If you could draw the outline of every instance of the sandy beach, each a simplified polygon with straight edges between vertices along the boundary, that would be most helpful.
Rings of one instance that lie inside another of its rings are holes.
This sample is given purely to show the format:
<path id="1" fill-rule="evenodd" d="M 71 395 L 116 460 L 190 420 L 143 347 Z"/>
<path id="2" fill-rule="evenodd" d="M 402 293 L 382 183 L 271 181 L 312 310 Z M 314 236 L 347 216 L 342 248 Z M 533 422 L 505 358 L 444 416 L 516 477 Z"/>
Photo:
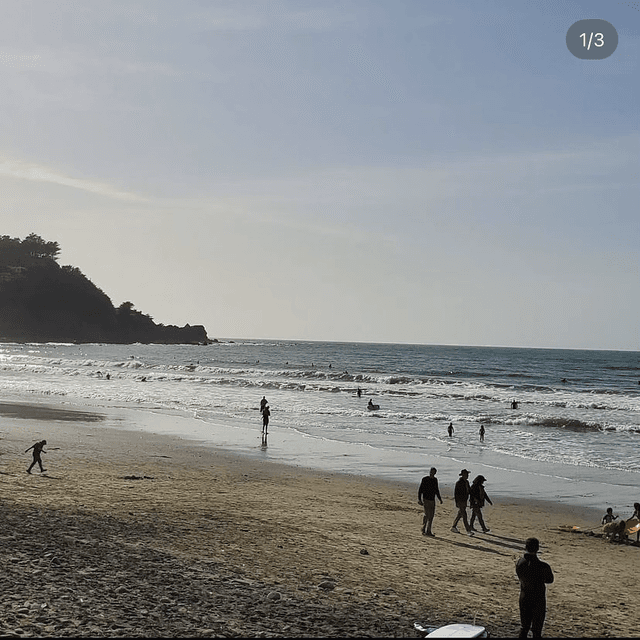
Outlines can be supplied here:
<path id="1" fill-rule="evenodd" d="M 493 495 L 494 505 L 485 508 L 485 519 L 492 532 L 471 537 L 449 531 L 455 512 L 452 498 L 454 478 L 440 478 L 444 504 L 437 507 L 433 540 L 421 536 L 422 509 L 417 502 L 417 486 L 368 478 L 319 472 L 237 456 L 174 437 L 100 427 L 98 414 L 5 404 L 0 416 L 0 480 L 3 529 L 0 535 L 0 561 L 5 578 L 0 613 L 0 634 L 19 637 L 39 636 L 380 637 L 415 637 L 414 620 L 431 627 L 459 621 L 484 625 L 494 637 L 516 637 L 519 627 L 514 561 L 521 555 L 525 538 L 536 535 L 542 542 L 541 557 L 551 565 L 557 579 L 548 589 L 548 611 L 544 635 L 551 637 L 630 637 L 640 630 L 640 596 L 624 579 L 638 562 L 640 547 L 609 543 L 598 536 L 560 531 L 561 525 L 575 525 L 598 532 L 601 514 L 540 502 L 516 501 Z M 47 472 L 25 473 L 32 457 L 24 450 L 41 438 L 48 441 L 43 458 Z"/>

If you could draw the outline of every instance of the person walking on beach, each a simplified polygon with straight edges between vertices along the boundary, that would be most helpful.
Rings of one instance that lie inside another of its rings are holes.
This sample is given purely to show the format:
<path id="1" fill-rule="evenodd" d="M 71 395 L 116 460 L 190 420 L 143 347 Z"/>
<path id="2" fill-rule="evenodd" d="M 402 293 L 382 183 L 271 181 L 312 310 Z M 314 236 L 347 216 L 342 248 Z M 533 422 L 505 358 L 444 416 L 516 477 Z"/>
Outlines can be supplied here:
<path id="1" fill-rule="evenodd" d="M 465 529 L 470 536 L 473 536 L 474 534 L 470 527 L 467 516 L 467 505 L 469 497 L 470 489 L 468 478 L 470 472 L 464 468 L 460 473 L 460 477 L 455 486 L 454 491 L 454 499 L 458 512 L 451 528 L 451 531 L 455 533 L 459 533 L 457 526 L 458 522 L 462 519 Z"/>
<path id="2" fill-rule="evenodd" d="M 475 532 L 476 530 L 473 526 L 476 519 L 477 518 L 484 533 L 491 531 L 485 524 L 482 514 L 482 510 L 486 500 L 489 504 L 493 504 L 485 490 L 483 484 L 486 480 L 481 474 L 474 479 L 470 489 L 470 504 L 472 511 L 470 522 L 470 529 Z"/>
<path id="3" fill-rule="evenodd" d="M 449 437 L 453 437 L 452 436 L 454 432 L 454 428 L 451 422 L 450 423 L 447 429 Z"/>
<path id="4" fill-rule="evenodd" d="M 426 536 L 435 537 L 432 531 L 432 523 L 434 518 L 436 505 L 435 498 L 437 497 L 442 505 L 442 501 L 439 490 L 438 481 L 435 476 L 437 472 L 437 468 L 431 467 L 429 476 L 423 477 L 418 492 L 418 503 L 424 507 L 424 513 L 422 529 L 422 534 Z"/>
<path id="5" fill-rule="evenodd" d="M 262 413 L 267 405 L 268 403 L 265 396 L 264 395 L 260 403 L 260 412 Z"/>
<path id="6" fill-rule="evenodd" d="M 540 545 L 538 539 L 532 537 L 525 540 L 525 553 L 518 561 L 516 565 L 516 574 L 520 581 L 520 589 L 519 604 L 521 624 L 519 638 L 527 638 L 530 628 L 534 638 L 542 638 L 542 630 L 546 614 L 546 584 L 554 583 L 554 576 L 549 564 L 540 560 L 537 555 Z"/>
<path id="7" fill-rule="evenodd" d="M 265 405 L 265 406 L 262 412 L 263 417 L 263 421 L 262 432 L 265 436 L 268 433 L 267 428 L 268 428 L 270 412 L 268 405 Z"/>
<path id="8" fill-rule="evenodd" d="M 40 471 L 42 473 L 46 471 L 43 467 L 41 459 L 41 453 L 46 453 L 43 448 L 47 443 L 45 439 L 41 441 L 37 442 L 25 451 L 26 454 L 29 450 L 33 450 L 33 460 L 31 464 L 27 470 L 27 473 L 31 474 L 31 470 L 36 463 L 39 465 Z"/>
<path id="9" fill-rule="evenodd" d="M 484 442 L 485 430 L 485 428 L 483 424 L 482 423 L 479 430 L 480 442 Z"/>

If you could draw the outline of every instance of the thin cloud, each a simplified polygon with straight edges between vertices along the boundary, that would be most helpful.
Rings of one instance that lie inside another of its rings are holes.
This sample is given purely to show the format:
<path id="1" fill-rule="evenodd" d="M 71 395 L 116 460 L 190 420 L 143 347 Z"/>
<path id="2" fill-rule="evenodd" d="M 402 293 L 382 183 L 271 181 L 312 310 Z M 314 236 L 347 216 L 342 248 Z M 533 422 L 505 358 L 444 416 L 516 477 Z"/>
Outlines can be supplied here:
<path id="1" fill-rule="evenodd" d="M 132 202 L 150 202 L 147 198 L 131 193 L 117 190 L 109 184 L 90 180 L 74 178 L 37 164 L 8 158 L 0 158 L 0 175 L 38 182 L 47 182 L 82 190 L 115 199 Z"/>

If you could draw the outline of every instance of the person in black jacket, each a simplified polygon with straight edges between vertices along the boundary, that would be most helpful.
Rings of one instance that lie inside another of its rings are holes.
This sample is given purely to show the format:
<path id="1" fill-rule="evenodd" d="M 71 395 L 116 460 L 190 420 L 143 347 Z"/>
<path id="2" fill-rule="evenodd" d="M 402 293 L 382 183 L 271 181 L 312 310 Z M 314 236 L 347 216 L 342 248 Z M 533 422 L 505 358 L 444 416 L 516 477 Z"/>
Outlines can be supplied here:
<path id="1" fill-rule="evenodd" d="M 468 478 L 470 472 L 464 468 L 460 473 L 460 478 L 456 483 L 454 490 L 454 499 L 458 512 L 451 528 L 451 531 L 455 533 L 460 533 L 456 526 L 461 519 L 462 519 L 465 529 L 470 536 L 473 536 L 474 534 L 470 527 L 467 516 L 467 505 L 469 497 L 470 489 Z"/>
<path id="2" fill-rule="evenodd" d="M 435 537 L 431 530 L 435 512 L 435 498 L 437 497 L 442 505 L 442 501 L 439 490 L 438 481 L 436 477 L 437 469 L 432 466 L 429 476 L 423 477 L 418 492 L 418 503 L 424 507 L 424 514 L 422 528 L 422 534 L 431 537 Z"/>
<path id="3" fill-rule="evenodd" d="M 484 507 L 485 501 L 492 505 L 492 502 L 486 493 L 483 484 L 486 480 L 481 474 L 474 479 L 470 489 L 470 504 L 472 511 L 470 522 L 470 527 L 471 531 L 476 531 L 473 526 L 477 517 L 483 532 L 487 533 L 491 530 L 485 525 L 482 514 L 482 508 Z"/>
<path id="4" fill-rule="evenodd" d="M 521 623 L 520 638 L 527 638 L 530 628 L 534 638 L 540 638 L 546 614 L 546 584 L 553 583 L 554 578 L 550 565 L 540 560 L 537 555 L 540 546 L 538 538 L 528 538 L 525 542 L 525 555 L 519 559 L 516 565 L 516 573 L 520 581 L 521 591 L 520 589 L 519 603 Z"/>

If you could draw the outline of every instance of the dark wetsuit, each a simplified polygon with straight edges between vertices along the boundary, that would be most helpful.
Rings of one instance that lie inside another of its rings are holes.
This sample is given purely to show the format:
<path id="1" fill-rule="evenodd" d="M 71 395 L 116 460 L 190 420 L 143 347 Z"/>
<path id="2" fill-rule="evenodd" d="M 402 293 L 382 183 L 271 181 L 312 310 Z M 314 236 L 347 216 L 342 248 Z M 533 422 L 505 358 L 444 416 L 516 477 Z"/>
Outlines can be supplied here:
<path id="1" fill-rule="evenodd" d="M 33 466 L 37 463 L 42 473 L 44 471 L 41 459 L 41 453 L 43 449 L 44 445 L 42 442 L 37 442 L 30 448 L 33 449 L 33 460 L 31 464 L 28 469 L 28 473 L 30 473 Z"/>
<path id="2" fill-rule="evenodd" d="M 269 422 L 270 411 L 268 406 L 265 406 L 265 407 L 262 413 L 263 415 L 263 432 L 266 432 Z"/>
<path id="3" fill-rule="evenodd" d="M 533 633 L 533 637 L 541 637 L 542 630 L 546 614 L 546 586 L 555 580 L 550 566 L 538 558 L 536 554 L 525 553 L 516 565 L 516 572 L 520 582 L 521 588 L 519 601 L 521 624 L 520 638 L 526 638 L 530 627 Z"/>

